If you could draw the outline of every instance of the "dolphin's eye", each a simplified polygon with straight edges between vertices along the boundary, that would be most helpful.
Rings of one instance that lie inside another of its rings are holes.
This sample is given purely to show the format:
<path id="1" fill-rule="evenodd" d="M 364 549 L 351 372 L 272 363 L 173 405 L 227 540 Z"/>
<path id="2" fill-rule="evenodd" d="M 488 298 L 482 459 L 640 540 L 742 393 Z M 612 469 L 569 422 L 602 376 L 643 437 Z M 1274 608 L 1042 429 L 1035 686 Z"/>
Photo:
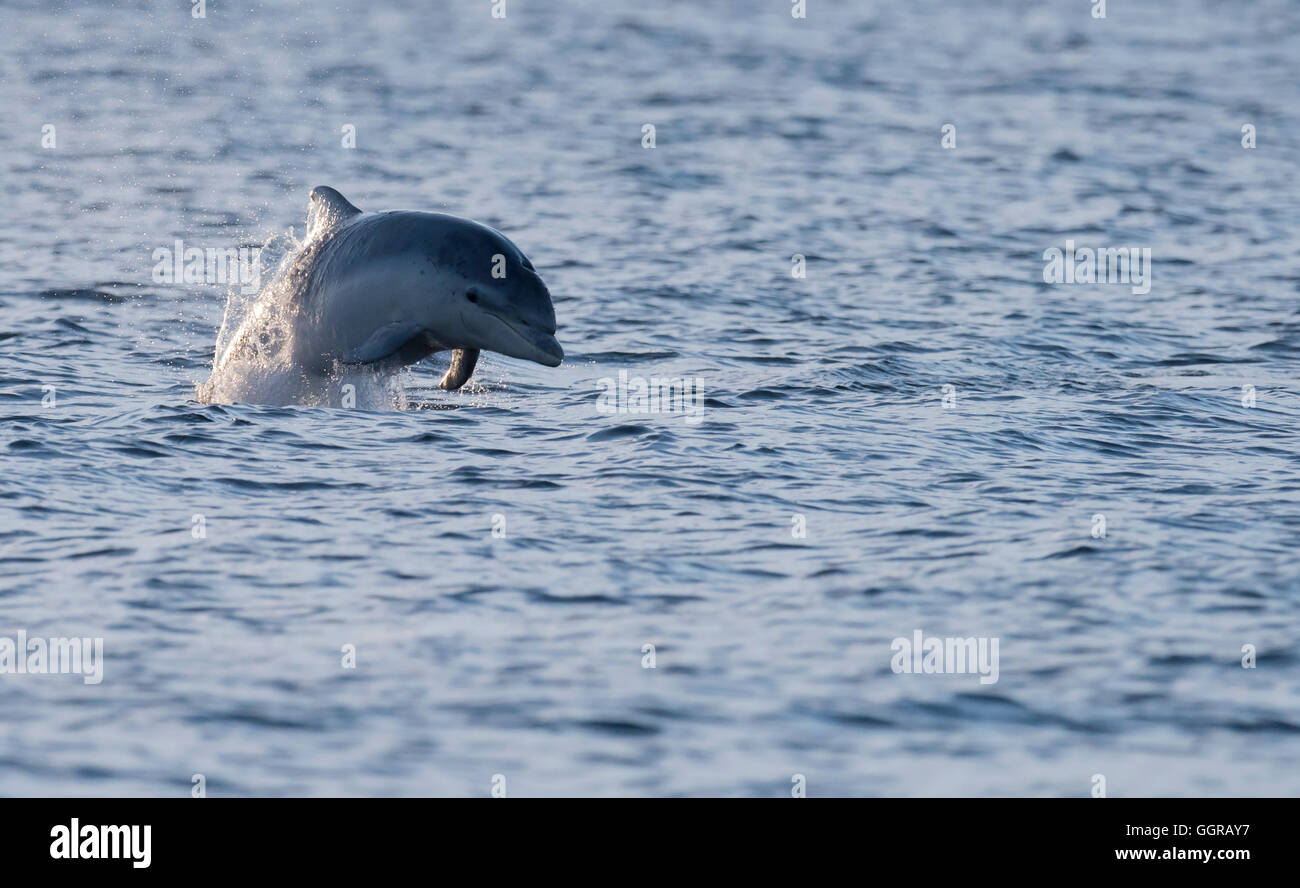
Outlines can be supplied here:
<path id="1" fill-rule="evenodd" d="M 471 288 L 466 291 L 466 298 L 472 303 L 477 303 L 479 295 L 477 291 Z"/>

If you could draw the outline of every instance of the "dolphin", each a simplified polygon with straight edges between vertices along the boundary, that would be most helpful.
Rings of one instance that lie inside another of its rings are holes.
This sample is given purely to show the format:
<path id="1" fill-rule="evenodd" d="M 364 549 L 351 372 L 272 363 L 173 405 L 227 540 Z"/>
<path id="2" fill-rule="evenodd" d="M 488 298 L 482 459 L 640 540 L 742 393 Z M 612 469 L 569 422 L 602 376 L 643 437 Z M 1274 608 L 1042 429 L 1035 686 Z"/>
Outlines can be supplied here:
<path id="1" fill-rule="evenodd" d="M 438 386 L 453 392 L 469 381 L 482 349 L 554 367 L 562 363 L 563 351 L 555 336 L 556 320 L 550 293 L 526 255 L 503 234 L 487 226 L 451 215 L 416 211 L 362 212 L 332 187 L 321 186 L 311 190 L 306 237 L 301 248 L 286 260 L 276 278 L 285 289 L 288 338 L 282 346 L 295 369 L 314 378 L 357 367 L 389 372 L 420 361 L 437 351 L 452 351 L 451 363 Z M 266 318 L 251 312 L 213 369 L 267 345 Z"/>

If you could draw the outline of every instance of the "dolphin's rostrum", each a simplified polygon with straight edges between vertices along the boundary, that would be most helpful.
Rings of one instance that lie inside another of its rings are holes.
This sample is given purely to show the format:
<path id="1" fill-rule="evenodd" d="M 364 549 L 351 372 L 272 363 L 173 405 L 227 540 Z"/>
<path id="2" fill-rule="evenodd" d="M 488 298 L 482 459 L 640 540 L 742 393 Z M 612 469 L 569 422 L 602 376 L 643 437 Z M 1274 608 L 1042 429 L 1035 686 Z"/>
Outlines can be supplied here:
<path id="1" fill-rule="evenodd" d="M 555 337 L 556 321 L 549 291 L 526 256 L 506 236 L 482 224 L 445 214 L 403 211 L 366 214 L 350 203 L 336 189 L 322 186 L 311 191 L 306 240 L 283 273 L 288 292 L 291 363 L 306 376 L 328 375 L 358 365 L 387 370 L 414 363 L 438 351 L 452 350 L 451 363 L 439 386 L 447 391 L 458 389 L 469 380 L 481 349 L 550 366 L 560 365 L 564 353 Z M 257 343 L 259 318 L 250 317 L 235 335 L 215 370 Z"/>

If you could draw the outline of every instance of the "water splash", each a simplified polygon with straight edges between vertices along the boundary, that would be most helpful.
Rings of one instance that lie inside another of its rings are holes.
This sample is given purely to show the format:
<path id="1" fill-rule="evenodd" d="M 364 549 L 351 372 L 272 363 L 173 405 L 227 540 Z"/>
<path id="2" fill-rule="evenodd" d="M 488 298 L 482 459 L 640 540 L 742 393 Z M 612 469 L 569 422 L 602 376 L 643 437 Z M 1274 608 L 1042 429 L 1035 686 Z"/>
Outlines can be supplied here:
<path id="1" fill-rule="evenodd" d="M 302 310 L 306 273 L 315 254 L 323 244 L 319 226 L 311 228 L 304 239 L 298 241 L 292 230 L 272 236 L 264 243 L 259 256 L 259 270 L 268 282 L 251 298 L 233 287 L 228 294 L 224 315 L 216 340 L 212 373 L 206 382 L 196 385 L 196 399 L 203 404 L 254 403 L 278 406 L 291 405 L 349 407 L 372 410 L 403 410 L 406 406 L 401 370 L 339 367 L 326 374 L 307 373 L 295 359 L 295 324 Z"/>

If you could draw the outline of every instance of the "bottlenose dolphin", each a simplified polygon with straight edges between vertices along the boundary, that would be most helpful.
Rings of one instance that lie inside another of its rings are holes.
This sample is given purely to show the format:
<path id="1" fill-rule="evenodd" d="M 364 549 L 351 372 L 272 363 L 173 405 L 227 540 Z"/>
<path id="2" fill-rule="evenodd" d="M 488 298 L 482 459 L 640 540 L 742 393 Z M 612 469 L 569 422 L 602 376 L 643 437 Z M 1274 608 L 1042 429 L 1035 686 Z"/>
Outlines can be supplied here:
<path id="1" fill-rule="evenodd" d="M 414 363 L 438 351 L 452 350 L 451 364 L 439 384 L 443 390 L 457 390 L 470 379 L 481 349 L 557 367 L 564 353 L 555 336 L 556 320 L 549 291 L 526 256 L 503 234 L 485 225 L 446 214 L 406 211 L 363 213 L 333 188 L 321 186 L 311 192 L 305 241 L 277 274 L 277 284 L 284 289 L 279 329 L 269 336 L 266 312 L 251 312 L 214 365 L 214 379 L 227 363 L 268 349 L 268 340 L 287 334 L 285 341 L 271 343 L 306 378 L 319 378 L 361 367 L 389 371 Z"/>

